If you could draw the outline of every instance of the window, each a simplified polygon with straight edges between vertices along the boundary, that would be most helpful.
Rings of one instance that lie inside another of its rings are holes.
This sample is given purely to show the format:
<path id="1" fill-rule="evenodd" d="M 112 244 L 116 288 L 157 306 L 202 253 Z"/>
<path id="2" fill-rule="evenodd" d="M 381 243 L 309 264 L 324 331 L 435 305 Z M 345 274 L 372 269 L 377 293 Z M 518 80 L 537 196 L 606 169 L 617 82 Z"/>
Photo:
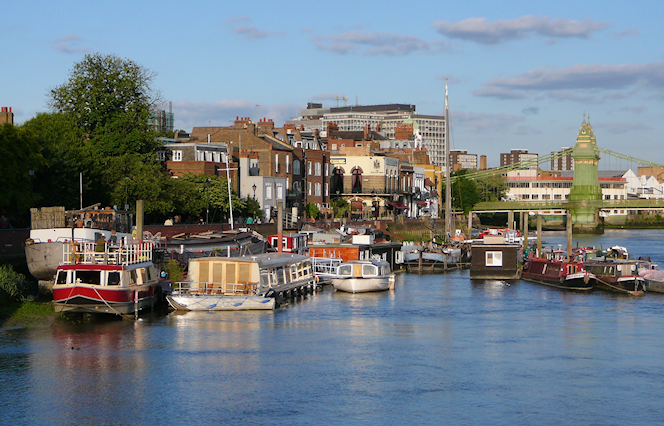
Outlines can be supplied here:
<path id="1" fill-rule="evenodd" d="M 279 153 L 275 154 L 275 171 L 276 173 L 280 173 L 279 158 Z"/>
<path id="2" fill-rule="evenodd" d="M 164 151 L 158 151 L 157 154 L 159 160 L 161 161 L 165 161 L 166 159 L 166 152 Z"/>
<path id="3" fill-rule="evenodd" d="M 321 196 L 321 184 L 317 182 L 315 184 L 315 196 Z"/>
<path id="4" fill-rule="evenodd" d="M 333 143 L 332 145 L 331 143 L 331 150 L 333 151 L 337 151 L 337 144 Z"/>
<path id="5" fill-rule="evenodd" d="M 485 254 L 485 266 L 490 267 L 501 267 L 502 265 L 502 252 L 498 251 L 487 251 Z"/>
<path id="6" fill-rule="evenodd" d="M 286 173 L 290 173 L 290 157 L 288 154 L 286 157 Z"/>
<path id="7" fill-rule="evenodd" d="M 312 163 L 310 160 L 307 164 L 308 175 L 311 176 L 312 174 Z"/>
<path id="8" fill-rule="evenodd" d="M 265 185 L 265 199 L 267 200 L 271 200 L 272 198 L 272 187 L 271 183 L 269 183 Z"/>
<path id="9" fill-rule="evenodd" d="M 324 174 L 326 177 L 329 176 L 329 163 L 325 163 L 325 169 L 324 167 L 325 172 Z"/>
<path id="10" fill-rule="evenodd" d="M 173 151 L 172 161 L 182 161 L 182 151 L 180 150 L 175 150 L 177 151 Z"/>
<path id="11" fill-rule="evenodd" d="M 309 182 L 307 184 L 307 193 L 310 197 L 312 194 L 312 184 L 313 183 Z"/>
<path id="12" fill-rule="evenodd" d="M 321 163 L 317 162 L 315 164 L 315 176 L 321 176 Z"/>
<path id="13" fill-rule="evenodd" d="M 276 186 L 276 197 L 277 201 L 283 201 L 283 184 L 279 183 L 277 183 Z"/>
<path id="14" fill-rule="evenodd" d="M 294 160 L 293 163 L 293 174 L 297 176 L 299 176 L 301 175 L 300 166 L 300 161 L 298 160 Z"/>
<path id="15" fill-rule="evenodd" d="M 324 186 L 324 194 L 326 197 L 329 196 L 329 187 L 328 183 L 325 183 Z"/>

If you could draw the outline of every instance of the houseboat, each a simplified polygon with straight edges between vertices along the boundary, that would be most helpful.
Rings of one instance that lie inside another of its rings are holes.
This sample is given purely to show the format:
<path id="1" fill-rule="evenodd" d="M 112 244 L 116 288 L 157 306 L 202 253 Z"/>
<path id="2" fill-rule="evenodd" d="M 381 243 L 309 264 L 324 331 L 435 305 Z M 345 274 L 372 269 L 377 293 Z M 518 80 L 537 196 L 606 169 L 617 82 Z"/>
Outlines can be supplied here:
<path id="1" fill-rule="evenodd" d="M 521 275 L 524 280 L 567 290 L 582 291 L 588 291 L 592 290 L 595 284 L 595 276 L 592 272 L 586 269 L 583 262 L 574 260 L 568 260 L 566 251 L 556 250 L 541 258 L 533 257 L 526 259 Z"/>
<path id="2" fill-rule="evenodd" d="M 646 289 L 646 280 L 639 273 L 637 262 L 624 259 L 600 258 L 595 258 L 584 263 L 584 268 L 590 273 L 596 275 L 596 287 L 609 291 L 634 295 L 642 295 Z"/>
<path id="3" fill-rule="evenodd" d="M 266 253 L 261 255 L 231 258 L 217 257 L 194 258 L 189 261 L 187 281 L 174 284 L 172 293 L 167 296 L 168 303 L 176 310 L 193 311 L 264 310 L 276 309 L 285 298 L 300 296 L 315 291 L 316 279 L 312 271 L 310 257 L 288 253 Z"/>
<path id="4" fill-rule="evenodd" d="M 391 271 L 389 263 L 385 261 L 377 260 L 369 261 L 354 261 L 342 263 L 338 268 L 337 276 L 332 278 L 331 280 L 335 290 L 353 293 L 392 290 L 394 289 L 396 277 Z"/>
<path id="5" fill-rule="evenodd" d="M 132 241 L 126 243 L 112 244 L 69 241 L 63 248 L 63 258 L 56 272 L 52 293 L 56 312 L 79 313 L 101 313 L 121 315 L 138 312 L 144 309 L 153 307 L 161 298 L 165 283 L 161 279 L 158 271 L 152 262 L 153 247 L 151 242 Z"/>
<path id="6" fill-rule="evenodd" d="M 437 247 L 433 248 L 421 249 L 404 253 L 404 261 L 407 271 L 412 272 L 433 272 L 446 271 L 450 269 L 457 269 L 462 267 L 462 249 L 459 247 Z"/>
<path id="7" fill-rule="evenodd" d="M 483 237 L 483 243 L 473 243 L 471 246 L 471 253 L 470 278 L 475 279 L 498 280 L 513 280 L 521 277 L 520 261 L 522 261 L 521 248 L 521 244 L 509 244 L 503 243 L 501 238 L 494 238 L 492 243 L 491 237 Z"/>
<path id="8" fill-rule="evenodd" d="M 115 237 L 118 242 L 131 240 L 132 236 L 133 215 L 129 212 L 117 211 L 110 208 L 100 209 L 98 204 L 79 210 L 65 211 L 64 207 L 48 207 L 39 209 L 31 208 L 31 226 L 30 235 L 25 244 L 25 253 L 28 268 L 32 276 L 38 280 L 49 281 L 53 279 L 57 269 L 62 260 L 64 247 L 69 245 L 71 241 L 78 243 L 90 243 L 95 242 L 103 235 L 108 242 L 116 230 Z"/>

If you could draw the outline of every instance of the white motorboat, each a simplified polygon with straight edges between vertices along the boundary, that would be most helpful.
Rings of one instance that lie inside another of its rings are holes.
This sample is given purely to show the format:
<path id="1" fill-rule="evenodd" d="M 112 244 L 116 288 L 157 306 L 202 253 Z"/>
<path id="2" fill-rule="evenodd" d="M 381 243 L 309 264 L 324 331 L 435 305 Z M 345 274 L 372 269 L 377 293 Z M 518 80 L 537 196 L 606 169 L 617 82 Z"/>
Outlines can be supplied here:
<path id="1" fill-rule="evenodd" d="M 353 293 L 393 290 L 394 288 L 396 277 L 391 271 L 389 263 L 381 260 L 365 260 L 363 261 L 352 261 L 343 263 L 338 267 L 337 276 L 331 279 L 333 285 L 335 290 Z"/>

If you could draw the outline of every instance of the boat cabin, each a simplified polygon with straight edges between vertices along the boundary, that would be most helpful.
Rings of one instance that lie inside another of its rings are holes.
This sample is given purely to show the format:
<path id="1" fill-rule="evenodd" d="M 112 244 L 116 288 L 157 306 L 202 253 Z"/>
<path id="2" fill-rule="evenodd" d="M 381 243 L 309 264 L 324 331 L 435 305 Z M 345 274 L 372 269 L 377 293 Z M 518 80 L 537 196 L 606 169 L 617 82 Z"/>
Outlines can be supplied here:
<path id="1" fill-rule="evenodd" d="M 389 262 L 376 260 L 374 261 L 353 261 L 341 264 L 338 268 L 337 276 L 340 278 L 370 278 L 383 277 L 389 275 L 391 271 Z"/>
<path id="2" fill-rule="evenodd" d="M 471 245 L 471 251 L 472 255 L 471 259 L 470 274 L 470 279 L 515 279 L 519 278 L 520 269 L 519 264 L 521 260 L 520 244 L 484 244 L 480 243 Z"/>
<path id="3" fill-rule="evenodd" d="M 207 257 L 191 259 L 189 264 L 187 281 L 176 285 L 173 290 L 190 293 L 233 295 L 237 294 L 254 295 L 264 295 L 272 289 L 281 290 L 313 283 L 315 279 L 310 264 L 310 258 L 302 255 L 281 253 L 267 253 L 255 256 L 246 256 L 234 258 L 216 257 Z"/>
<path id="4" fill-rule="evenodd" d="M 286 253 L 291 253 L 304 254 L 307 248 L 307 234 L 286 234 L 282 236 L 282 251 Z M 278 246 L 278 235 L 271 235 L 268 239 L 271 246 L 276 249 Z"/>

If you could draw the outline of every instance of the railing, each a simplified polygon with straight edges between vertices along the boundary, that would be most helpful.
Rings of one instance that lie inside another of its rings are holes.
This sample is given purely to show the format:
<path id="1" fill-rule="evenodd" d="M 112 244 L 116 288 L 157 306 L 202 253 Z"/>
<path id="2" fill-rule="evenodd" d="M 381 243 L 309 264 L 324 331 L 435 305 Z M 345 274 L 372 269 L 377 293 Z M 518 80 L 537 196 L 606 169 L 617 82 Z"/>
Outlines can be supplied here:
<path id="1" fill-rule="evenodd" d="M 312 270 L 315 275 L 336 275 L 338 266 L 344 261 L 340 258 L 324 257 L 311 257 L 311 264 Z"/>
<path id="2" fill-rule="evenodd" d="M 153 250 L 154 246 L 152 242 L 137 241 L 124 244 L 107 243 L 85 242 L 73 242 L 63 245 L 63 264 L 91 264 L 128 265 L 141 263 L 152 261 L 153 257 Z"/>
<path id="3" fill-rule="evenodd" d="M 249 283 L 242 284 L 236 283 L 199 282 L 178 282 L 173 284 L 173 292 L 179 294 L 221 295 L 253 295 L 257 294 L 258 285 Z"/>

